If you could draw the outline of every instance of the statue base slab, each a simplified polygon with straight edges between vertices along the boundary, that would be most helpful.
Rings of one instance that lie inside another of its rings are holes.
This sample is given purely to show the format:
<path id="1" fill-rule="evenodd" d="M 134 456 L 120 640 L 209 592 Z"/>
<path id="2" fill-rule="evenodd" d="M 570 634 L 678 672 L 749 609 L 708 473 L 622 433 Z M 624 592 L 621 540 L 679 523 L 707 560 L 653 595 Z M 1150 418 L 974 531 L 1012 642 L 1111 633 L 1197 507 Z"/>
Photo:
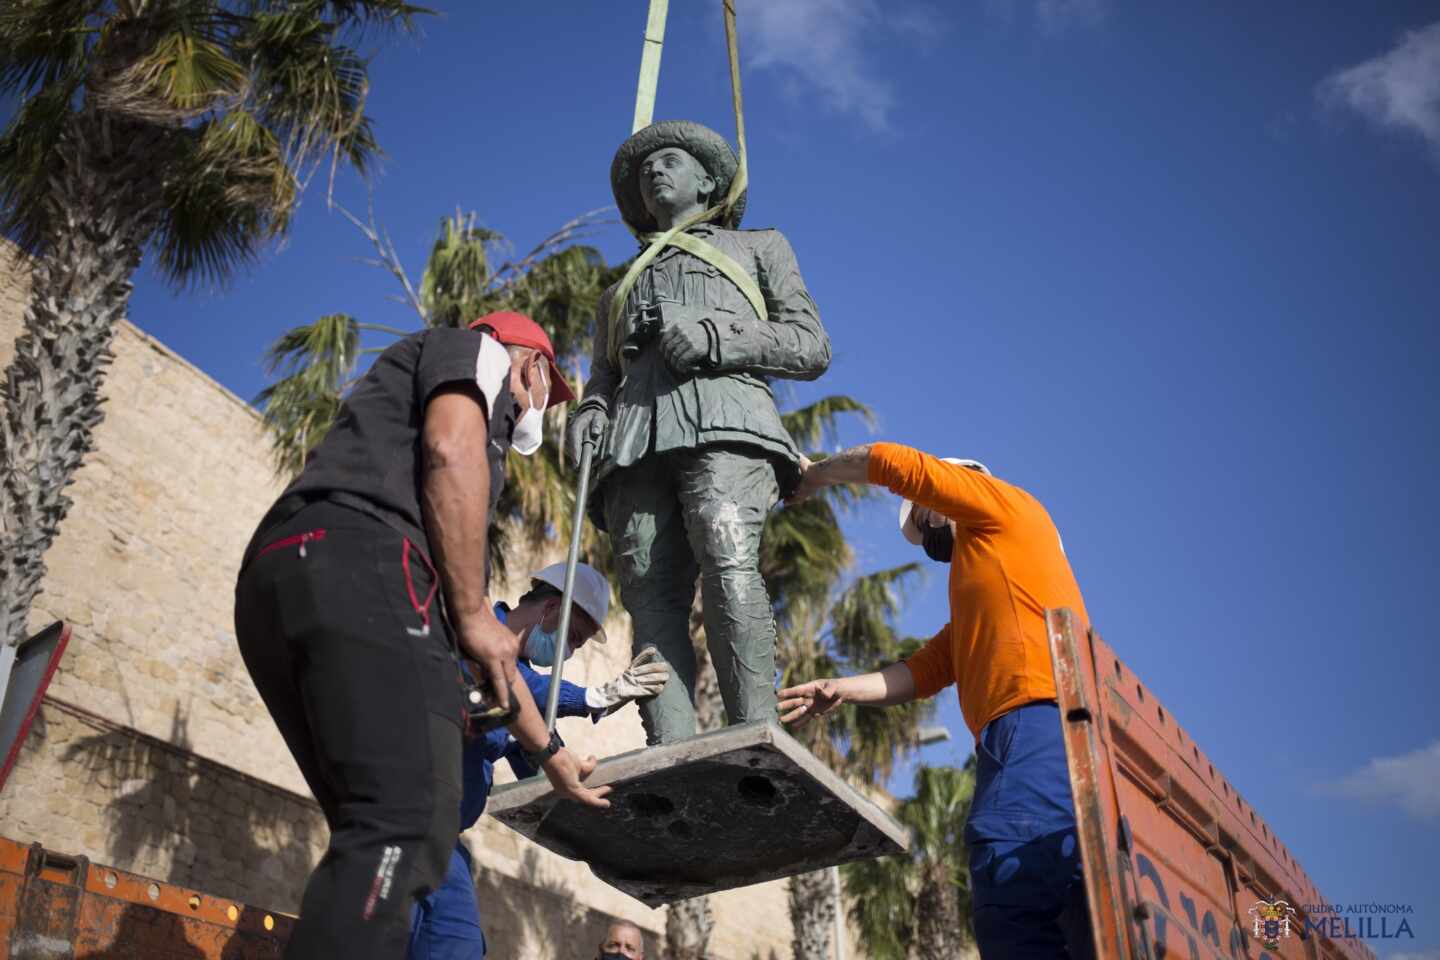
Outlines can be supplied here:
<path id="1" fill-rule="evenodd" d="M 602 760 L 586 783 L 612 786 L 610 810 L 598 810 L 558 799 L 543 776 L 495 789 L 486 811 L 540 846 L 565 857 L 586 862 L 598 878 L 652 907 L 859 860 L 902 853 L 908 849 L 908 832 L 883 810 L 854 789 L 772 721 L 730 727 L 674 743 L 652 746 Z"/>

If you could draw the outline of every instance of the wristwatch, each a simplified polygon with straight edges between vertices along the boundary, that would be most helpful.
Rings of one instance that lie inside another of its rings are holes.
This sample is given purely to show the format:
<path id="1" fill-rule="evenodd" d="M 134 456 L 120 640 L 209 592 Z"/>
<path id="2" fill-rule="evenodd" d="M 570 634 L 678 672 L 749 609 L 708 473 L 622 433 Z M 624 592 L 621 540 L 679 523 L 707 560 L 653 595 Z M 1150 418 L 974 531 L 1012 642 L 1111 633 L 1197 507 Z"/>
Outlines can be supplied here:
<path id="1" fill-rule="evenodd" d="M 551 730 L 548 744 L 539 750 L 532 752 L 527 750 L 523 751 L 526 760 L 537 769 L 541 768 L 545 762 L 559 752 L 564 746 L 563 742 L 559 736 L 558 732 Z"/>

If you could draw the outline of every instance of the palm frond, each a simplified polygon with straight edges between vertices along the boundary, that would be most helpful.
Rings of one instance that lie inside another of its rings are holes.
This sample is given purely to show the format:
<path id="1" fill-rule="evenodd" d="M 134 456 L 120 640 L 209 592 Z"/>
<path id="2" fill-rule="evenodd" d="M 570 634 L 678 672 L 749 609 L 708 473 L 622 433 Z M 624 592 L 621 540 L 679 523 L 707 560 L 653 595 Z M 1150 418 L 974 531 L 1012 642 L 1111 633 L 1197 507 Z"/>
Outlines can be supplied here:
<path id="1" fill-rule="evenodd" d="M 236 265 L 254 261 L 265 241 L 286 229 L 300 188 L 271 131 L 247 111 L 236 109 L 172 139 L 179 174 L 165 184 L 165 201 L 154 241 L 158 267 L 176 286 L 224 280 Z"/>
<path id="2" fill-rule="evenodd" d="M 350 315 L 338 313 L 322 316 L 312 323 L 288 329 L 267 349 L 264 360 L 267 373 L 281 372 L 286 375 L 300 373 L 310 375 L 322 382 L 337 388 L 347 379 L 354 365 L 359 343 L 359 323 Z"/>
<path id="3" fill-rule="evenodd" d="M 356 140 L 356 131 L 367 130 L 364 109 L 368 88 L 367 63 L 351 48 L 333 42 L 334 27 L 312 21 L 291 29 L 274 29 L 279 22 L 288 27 L 301 16 L 295 10 L 257 18 L 254 38 L 247 38 L 244 49 L 254 67 L 251 80 L 258 112 L 285 145 L 286 160 L 298 171 L 313 169 L 313 164 L 332 149 L 343 153 L 363 173 L 371 160 Z"/>
<path id="4" fill-rule="evenodd" d="M 868 956 L 906 960 L 909 948 L 926 929 L 956 931 L 962 940 L 968 938 L 972 911 L 966 849 L 963 836 L 974 788 L 974 757 L 962 768 L 921 766 L 916 772 L 913 795 L 901 801 L 894 816 L 910 830 L 912 843 L 908 855 L 854 863 L 841 867 L 845 893 L 851 901 L 849 916 L 857 930 L 862 947 Z M 947 892 L 934 890 L 937 885 L 954 888 Z M 935 916 L 937 908 L 948 912 Z"/>
<path id="5" fill-rule="evenodd" d="M 865 955 L 873 960 L 908 960 L 909 949 L 914 937 L 912 879 L 905 858 L 889 857 L 855 862 L 840 867 L 844 891 L 851 905 L 848 912 L 849 918 L 858 933 Z"/>
<path id="6" fill-rule="evenodd" d="M 598 250 L 592 247 L 577 245 L 560 250 L 535 263 L 528 271 L 504 289 L 506 306 L 531 316 L 548 330 L 558 358 L 562 360 L 581 354 L 588 354 L 588 343 L 597 303 L 607 284 L 609 272 Z"/>
<path id="7" fill-rule="evenodd" d="M 47 88 L 56 83 L 83 73 L 89 41 L 94 33 L 86 21 L 104 5 L 104 0 L 10 0 L 0 6 L 0 91 L 12 91 L 22 95 Z"/>
<path id="8" fill-rule="evenodd" d="M 177 284 L 223 279 L 235 267 L 251 261 L 263 244 L 285 232 L 303 186 L 328 159 L 331 174 L 342 161 L 364 174 L 380 149 L 364 106 L 369 87 L 367 61 L 346 41 L 370 29 L 408 29 L 424 8 L 394 0 L 292 0 L 109 2 L 102 0 L 8 0 L 0 4 L 0 90 L 17 92 L 23 101 L 0 146 L 0 187 L 6 232 L 36 253 L 45 228 L 44 195 L 56 145 L 71 124 L 92 128 L 76 139 L 98 153 L 90 169 L 111 174 L 108 195 L 142 234 L 130 240 L 153 249 L 162 270 Z M 156 189 L 135 189 L 136 157 Z M 117 128 L 97 126 L 107 119 L 123 123 Z"/>
<path id="9" fill-rule="evenodd" d="M 148 52 L 93 91 L 96 104 L 107 110 L 131 117 L 162 123 L 198 117 L 220 104 L 235 102 L 243 95 L 247 79 L 246 69 L 230 58 L 222 44 L 182 29 L 162 36 Z"/>
<path id="10" fill-rule="evenodd" d="M 845 768 L 851 779 L 873 787 L 887 782 L 897 763 L 917 750 L 919 728 L 935 714 L 935 701 L 927 698 L 881 709 L 855 708 L 845 740 Z M 877 669 L 893 661 L 872 665 Z"/>
<path id="11" fill-rule="evenodd" d="M 841 655 L 850 660 L 862 662 L 893 661 L 899 640 L 893 624 L 898 614 L 907 582 L 922 570 L 919 563 L 910 563 L 859 577 L 845 589 L 832 608 L 830 618 L 832 639 Z"/>
<path id="12" fill-rule="evenodd" d="M 36 252 L 46 231 L 47 217 L 47 197 L 52 177 L 61 162 L 56 152 L 61 148 L 70 114 L 70 104 L 82 84 L 80 75 L 73 74 L 57 79 L 22 104 L 0 138 L 0 228 L 26 251 Z"/>
<path id="13" fill-rule="evenodd" d="M 264 361 L 267 373 L 280 378 L 260 392 L 255 402 L 262 406 L 264 422 L 271 433 L 273 455 L 278 473 L 289 477 L 299 473 L 309 452 L 324 438 L 340 409 L 344 386 L 352 374 L 358 354 L 360 325 L 348 314 L 331 314 L 285 332 L 268 348 Z"/>
<path id="14" fill-rule="evenodd" d="M 975 771 L 973 759 L 963 768 L 921 766 L 916 770 L 913 796 L 903 801 L 896 813 L 897 819 L 912 831 L 912 858 L 944 865 L 955 884 L 968 888 L 966 865 L 967 856 L 963 833 L 975 787 Z"/>
<path id="15" fill-rule="evenodd" d="M 840 417 L 846 414 L 858 415 L 868 427 L 873 429 L 876 421 L 874 411 L 867 405 L 847 395 L 834 395 L 825 397 L 806 406 L 782 414 L 780 421 L 800 449 L 813 449 L 837 446 Z"/>
<path id="16" fill-rule="evenodd" d="M 271 434 L 272 455 L 277 475 L 291 479 L 300 473 L 309 454 L 329 430 L 339 412 L 342 401 L 340 392 L 326 389 L 312 378 L 296 374 L 278 380 L 266 387 L 256 399 L 263 407 L 263 419 Z"/>
<path id="17" fill-rule="evenodd" d="M 312 1 L 311 6 L 319 8 L 319 15 L 329 20 L 349 22 L 362 29 L 393 29 L 410 30 L 416 16 L 434 14 L 433 9 L 397 0 L 329 0 L 323 3 L 316 3 Z"/>
<path id="18" fill-rule="evenodd" d="M 462 327 L 486 311 L 492 278 L 491 262 L 496 249 L 505 242 L 502 234 L 479 225 L 477 214 L 457 212 L 442 219 L 419 285 L 419 302 L 430 326 Z"/>

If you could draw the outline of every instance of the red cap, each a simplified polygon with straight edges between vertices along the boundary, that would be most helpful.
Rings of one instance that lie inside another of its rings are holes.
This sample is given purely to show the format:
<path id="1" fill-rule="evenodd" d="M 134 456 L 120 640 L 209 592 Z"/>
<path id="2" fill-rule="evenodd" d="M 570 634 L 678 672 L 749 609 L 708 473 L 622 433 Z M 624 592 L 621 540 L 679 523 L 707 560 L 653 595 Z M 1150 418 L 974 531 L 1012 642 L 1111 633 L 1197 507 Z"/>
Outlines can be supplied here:
<path id="1" fill-rule="evenodd" d="M 471 330 L 485 325 L 494 329 L 496 339 L 503 344 L 536 349 L 544 355 L 549 363 L 551 384 L 548 406 L 571 401 L 575 397 L 556 362 L 553 346 L 546 332 L 532 319 L 519 313 L 500 310 L 481 317 L 468 324 Z"/>

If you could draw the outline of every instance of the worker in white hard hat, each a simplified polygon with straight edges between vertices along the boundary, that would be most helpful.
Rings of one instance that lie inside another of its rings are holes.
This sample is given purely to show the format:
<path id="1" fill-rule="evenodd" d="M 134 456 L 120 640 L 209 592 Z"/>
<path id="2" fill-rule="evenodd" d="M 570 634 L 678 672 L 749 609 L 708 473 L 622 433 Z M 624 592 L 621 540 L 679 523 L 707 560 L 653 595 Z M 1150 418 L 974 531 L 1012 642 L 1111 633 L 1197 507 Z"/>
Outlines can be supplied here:
<path id="1" fill-rule="evenodd" d="M 532 575 L 529 588 L 513 606 L 497 602 L 493 608 L 496 618 L 521 640 L 517 671 L 537 703 L 547 702 L 551 676 L 534 668 L 549 669 L 590 642 L 606 643 L 604 624 L 609 609 L 610 585 L 598 571 L 584 563 L 577 564 L 568 638 L 558 638 L 566 564 L 556 563 Z M 458 838 L 442 885 L 418 903 L 413 914 L 409 960 L 479 960 L 486 955 L 469 851 Z M 643 650 L 620 675 L 599 687 L 586 687 L 561 680 L 558 716 L 590 716 L 595 722 L 630 702 L 657 695 L 669 680 L 669 669 L 652 649 Z M 503 727 L 468 741 L 464 750 L 461 832 L 471 828 L 482 814 L 492 787 L 494 764 L 504 757 L 518 778 L 533 776 L 547 757 L 525 752 Z M 558 749 L 558 735 L 547 749 Z"/>

